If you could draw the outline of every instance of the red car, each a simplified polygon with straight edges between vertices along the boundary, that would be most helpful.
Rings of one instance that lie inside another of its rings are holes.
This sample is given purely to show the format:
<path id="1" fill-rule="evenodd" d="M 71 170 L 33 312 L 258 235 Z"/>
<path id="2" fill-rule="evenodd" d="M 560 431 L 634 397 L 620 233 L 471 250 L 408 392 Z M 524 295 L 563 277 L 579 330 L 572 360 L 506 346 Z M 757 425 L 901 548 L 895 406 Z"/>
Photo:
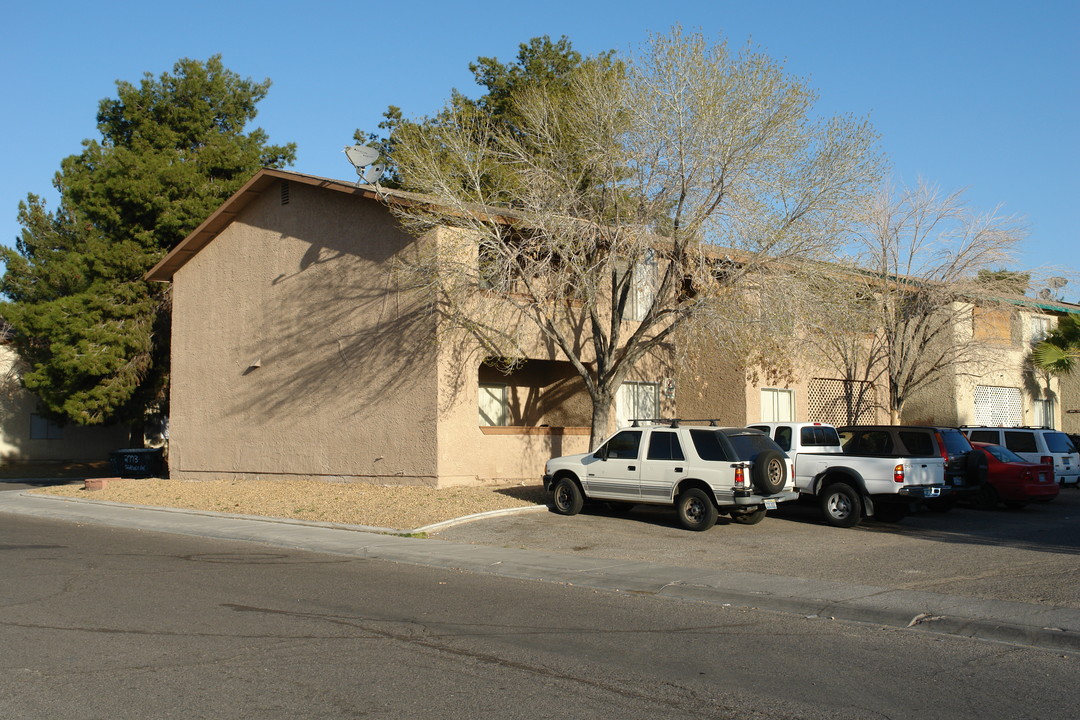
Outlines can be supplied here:
<path id="1" fill-rule="evenodd" d="M 973 442 L 973 452 L 981 453 L 985 457 L 987 465 L 987 481 L 973 499 L 976 505 L 983 509 L 994 509 L 1000 501 L 1010 508 L 1019 508 L 1033 501 L 1049 502 L 1059 495 L 1059 485 L 1055 482 L 1053 465 L 1031 463 L 1012 451 L 1000 445 Z"/>

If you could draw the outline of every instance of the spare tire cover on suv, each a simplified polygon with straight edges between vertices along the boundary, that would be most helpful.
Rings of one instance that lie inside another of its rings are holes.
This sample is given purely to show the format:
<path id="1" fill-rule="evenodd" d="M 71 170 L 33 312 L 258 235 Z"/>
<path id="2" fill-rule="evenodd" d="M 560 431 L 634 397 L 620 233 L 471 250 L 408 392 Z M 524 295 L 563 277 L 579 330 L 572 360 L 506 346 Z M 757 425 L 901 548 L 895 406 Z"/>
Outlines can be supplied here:
<path id="1" fill-rule="evenodd" d="M 751 478 L 754 486 L 763 494 L 769 495 L 781 492 L 787 483 L 787 466 L 782 453 L 774 450 L 764 450 L 753 459 L 751 470 Z"/>

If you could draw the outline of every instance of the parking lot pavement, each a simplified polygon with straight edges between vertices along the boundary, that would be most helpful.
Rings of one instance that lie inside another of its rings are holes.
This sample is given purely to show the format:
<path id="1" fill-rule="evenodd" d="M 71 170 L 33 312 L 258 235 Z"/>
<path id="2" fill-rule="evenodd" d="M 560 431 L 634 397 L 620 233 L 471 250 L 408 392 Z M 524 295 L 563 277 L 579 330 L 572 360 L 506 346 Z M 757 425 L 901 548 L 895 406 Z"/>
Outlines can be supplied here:
<path id="1" fill-rule="evenodd" d="M 704 533 L 689 532 L 678 527 L 672 510 L 641 505 L 628 512 L 599 507 L 571 517 L 542 512 L 496 517 L 454 526 L 433 534 L 435 538 L 456 542 L 716 570 L 742 571 L 789 577 L 832 581 L 1080 609 L 1080 490 L 1069 487 L 1053 503 L 1032 505 L 1020 510 L 981 511 L 960 506 L 948 513 L 918 513 L 894 525 L 869 521 L 849 530 L 824 525 L 815 508 L 789 503 L 755 526 L 736 525 L 721 518 L 716 527 Z"/>

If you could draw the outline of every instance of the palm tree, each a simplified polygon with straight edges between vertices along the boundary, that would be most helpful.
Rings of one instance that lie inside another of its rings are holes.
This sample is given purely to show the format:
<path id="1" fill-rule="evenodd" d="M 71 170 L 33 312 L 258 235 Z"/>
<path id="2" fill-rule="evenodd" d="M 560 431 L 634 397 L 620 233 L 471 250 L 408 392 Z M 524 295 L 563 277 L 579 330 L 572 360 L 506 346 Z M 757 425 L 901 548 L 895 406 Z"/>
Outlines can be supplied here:
<path id="1" fill-rule="evenodd" d="M 1032 349 L 1032 362 L 1035 367 L 1048 373 L 1060 375 L 1073 372 L 1080 360 L 1080 317 L 1073 315 L 1066 315 L 1060 319 L 1056 328 L 1042 341 Z"/>

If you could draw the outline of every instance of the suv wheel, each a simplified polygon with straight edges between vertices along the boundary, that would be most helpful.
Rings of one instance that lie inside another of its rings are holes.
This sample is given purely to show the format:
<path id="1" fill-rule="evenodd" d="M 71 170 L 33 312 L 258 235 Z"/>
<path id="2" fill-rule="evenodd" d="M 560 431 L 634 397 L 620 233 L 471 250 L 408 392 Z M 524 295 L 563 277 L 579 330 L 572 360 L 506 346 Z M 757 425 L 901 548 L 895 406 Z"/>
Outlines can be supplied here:
<path id="1" fill-rule="evenodd" d="M 569 516 L 577 514 L 583 508 L 584 500 L 581 490 L 573 479 L 564 476 L 558 479 L 552 489 L 553 508 L 556 513 Z"/>
<path id="2" fill-rule="evenodd" d="M 856 492 L 848 485 L 844 483 L 834 483 L 821 491 L 819 501 L 821 509 L 827 522 L 835 527 L 848 528 L 852 527 L 860 522 L 862 510 L 861 502 Z"/>
<path id="3" fill-rule="evenodd" d="M 711 498 L 705 491 L 697 488 L 692 488 L 679 495 L 676 504 L 677 513 L 680 524 L 686 529 L 693 531 L 706 531 L 715 525 L 718 515 L 718 511 Z"/>

